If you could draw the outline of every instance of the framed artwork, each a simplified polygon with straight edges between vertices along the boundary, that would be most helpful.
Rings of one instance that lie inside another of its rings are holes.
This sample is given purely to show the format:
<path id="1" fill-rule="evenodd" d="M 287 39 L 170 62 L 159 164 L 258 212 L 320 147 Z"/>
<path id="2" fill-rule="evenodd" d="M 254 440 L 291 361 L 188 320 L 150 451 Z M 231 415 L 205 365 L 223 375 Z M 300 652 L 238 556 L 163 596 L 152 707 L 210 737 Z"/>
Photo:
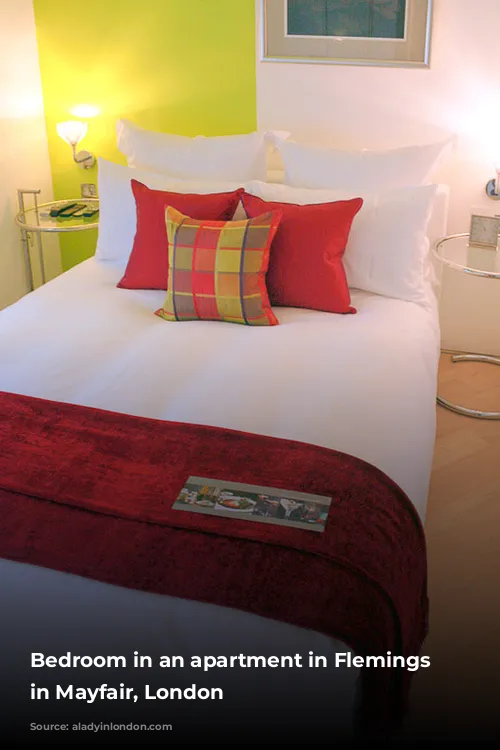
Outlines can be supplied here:
<path id="1" fill-rule="evenodd" d="M 429 66 L 432 0 L 262 0 L 262 60 L 276 62 L 301 62 L 358 65 L 425 67 Z"/>

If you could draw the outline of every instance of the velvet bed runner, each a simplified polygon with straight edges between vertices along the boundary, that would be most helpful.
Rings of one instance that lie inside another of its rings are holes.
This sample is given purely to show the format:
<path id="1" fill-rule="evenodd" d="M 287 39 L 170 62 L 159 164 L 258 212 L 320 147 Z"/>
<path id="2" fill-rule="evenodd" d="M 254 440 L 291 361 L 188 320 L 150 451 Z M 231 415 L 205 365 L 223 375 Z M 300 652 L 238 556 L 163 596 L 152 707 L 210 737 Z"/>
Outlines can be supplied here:
<path id="1" fill-rule="evenodd" d="M 405 494 L 382 472 L 362 461 L 335 451 L 302 443 L 211 427 L 154 420 L 0 392 L 0 555 L 9 559 L 47 567 L 114 584 L 231 607 L 318 631 L 348 643 L 359 655 L 417 655 L 426 633 L 427 613 L 425 540 L 419 517 Z M 190 474 L 331 496 L 333 501 L 324 533 L 172 510 L 172 505 Z M 363 668 L 361 717 L 365 727 L 386 729 L 400 720 L 404 712 L 411 672 L 399 668 Z"/>

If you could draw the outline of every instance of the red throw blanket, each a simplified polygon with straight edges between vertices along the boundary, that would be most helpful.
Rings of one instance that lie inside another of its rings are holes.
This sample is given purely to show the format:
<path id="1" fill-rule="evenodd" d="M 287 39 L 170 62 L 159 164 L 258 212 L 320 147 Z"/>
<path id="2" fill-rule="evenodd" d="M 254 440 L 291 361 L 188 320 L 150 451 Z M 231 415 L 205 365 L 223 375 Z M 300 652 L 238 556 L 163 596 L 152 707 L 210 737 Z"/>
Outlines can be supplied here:
<path id="1" fill-rule="evenodd" d="M 342 453 L 302 443 L 210 427 L 153 420 L 0 392 L 0 494 L 1 510 L 0 555 L 13 560 L 39 565 L 119 585 L 236 608 L 322 632 L 345 642 L 361 655 L 417 655 L 426 634 L 427 612 L 425 539 L 417 513 L 404 493 L 383 473 L 362 461 Z M 334 497 L 324 533 L 172 510 L 172 505 L 190 474 L 306 492 Z M 362 715 L 365 726 L 387 728 L 403 716 L 410 672 L 400 669 L 371 667 L 362 671 Z M 256 570 L 266 570 L 266 576 L 255 575 Z"/>

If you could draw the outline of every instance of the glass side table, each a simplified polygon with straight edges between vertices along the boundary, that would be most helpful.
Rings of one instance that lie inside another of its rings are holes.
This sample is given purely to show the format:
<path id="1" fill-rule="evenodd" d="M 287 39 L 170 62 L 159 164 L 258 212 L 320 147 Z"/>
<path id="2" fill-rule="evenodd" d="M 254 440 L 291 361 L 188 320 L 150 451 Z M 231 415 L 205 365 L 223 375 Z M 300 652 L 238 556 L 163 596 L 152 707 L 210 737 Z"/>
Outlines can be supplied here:
<path id="1" fill-rule="evenodd" d="M 46 283 L 46 278 L 41 233 L 45 232 L 56 233 L 64 233 L 94 229 L 98 227 L 98 213 L 89 218 L 58 218 L 50 216 L 50 209 L 72 202 L 84 203 L 90 207 L 99 209 L 99 200 L 95 198 L 79 198 L 54 201 L 48 203 L 38 204 L 37 196 L 41 192 L 38 190 L 18 190 L 20 212 L 15 216 L 15 222 L 20 228 L 30 291 L 34 290 L 33 276 L 29 246 L 29 237 L 32 233 L 36 235 L 42 284 Z M 26 209 L 24 203 L 24 197 L 27 193 L 34 196 L 34 205 Z"/>
<path id="2" fill-rule="evenodd" d="M 440 240 L 436 243 L 433 249 L 434 254 L 439 261 L 450 267 L 471 275 L 500 280 L 500 250 L 477 247 L 469 244 L 469 233 L 451 235 Z M 484 419 L 500 419 L 500 412 L 475 410 L 458 405 L 438 396 L 437 401 L 440 405 L 462 415 Z M 500 366 L 500 358 L 492 356 L 473 354 L 458 354 L 451 357 L 453 363 L 462 362 L 484 362 Z"/>

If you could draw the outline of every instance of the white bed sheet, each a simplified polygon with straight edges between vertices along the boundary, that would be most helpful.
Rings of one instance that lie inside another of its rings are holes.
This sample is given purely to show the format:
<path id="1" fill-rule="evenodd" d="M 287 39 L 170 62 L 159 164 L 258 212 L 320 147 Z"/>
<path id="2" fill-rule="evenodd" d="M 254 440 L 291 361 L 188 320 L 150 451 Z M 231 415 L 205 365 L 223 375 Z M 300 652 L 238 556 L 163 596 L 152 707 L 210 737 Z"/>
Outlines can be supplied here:
<path id="1" fill-rule="evenodd" d="M 116 289 L 122 269 L 91 258 L 0 313 L 0 389 L 24 394 L 156 418 L 234 428 L 265 435 L 299 440 L 347 452 L 371 463 L 390 475 L 407 493 L 423 519 L 425 514 L 435 433 L 435 403 L 439 339 L 438 315 L 432 304 L 427 307 L 354 290 L 352 303 L 359 309 L 356 315 L 343 316 L 301 309 L 277 308 L 280 326 L 266 328 L 241 326 L 215 322 L 167 323 L 151 313 L 163 303 L 164 292 Z"/>
<path id="2" fill-rule="evenodd" d="M 90 259 L 0 313 L 0 390 L 103 408 L 148 417 L 207 424 L 307 442 L 352 453 L 382 469 L 406 491 L 424 520 L 434 442 L 436 385 L 439 339 L 436 309 L 359 292 L 352 292 L 358 315 L 342 316 L 306 310 L 277 308 L 280 327 L 253 328 L 214 322 L 168 323 L 151 314 L 163 302 L 164 292 L 117 290 L 122 268 Z M 2 611 L 11 614 L 2 620 L 4 642 L 17 642 L 4 671 L 18 674 L 18 681 L 32 679 L 19 666 L 26 652 L 59 653 L 73 649 L 75 632 L 83 653 L 94 644 L 96 653 L 113 653 L 117 635 L 123 652 L 138 650 L 175 654 L 248 652 L 282 654 L 315 652 L 333 659 L 335 653 L 350 650 L 343 643 L 300 628 L 215 606 L 123 589 L 49 570 L 0 560 Z M 329 670 L 327 717 L 336 730 L 345 730 L 352 722 L 358 669 Z M 311 695 L 313 671 L 287 676 L 288 697 L 283 697 L 283 678 L 266 673 L 255 690 L 272 700 L 281 678 L 280 696 L 299 711 L 301 695 Z M 33 648 L 33 622 L 37 622 L 37 648 Z M 52 624 L 55 611 L 61 625 L 55 633 Z"/>

